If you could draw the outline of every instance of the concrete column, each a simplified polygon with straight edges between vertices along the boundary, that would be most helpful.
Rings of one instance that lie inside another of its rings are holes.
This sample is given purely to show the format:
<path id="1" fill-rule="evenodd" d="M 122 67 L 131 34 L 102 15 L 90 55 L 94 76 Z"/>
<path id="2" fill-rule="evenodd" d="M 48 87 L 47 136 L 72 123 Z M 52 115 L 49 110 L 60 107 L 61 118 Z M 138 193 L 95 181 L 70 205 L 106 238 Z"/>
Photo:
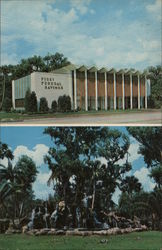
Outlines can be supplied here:
<path id="1" fill-rule="evenodd" d="M 14 80 L 12 80 L 12 101 L 13 107 L 15 110 L 15 91 Z"/>
<path id="2" fill-rule="evenodd" d="M 114 110 L 116 110 L 116 76 L 114 71 Z"/>
<path id="3" fill-rule="evenodd" d="M 98 109 L 98 84 L 97 75 L 97 71 L 95 71 L 95 107 L 97 111 Z"/>
<path id="4" fill-rule="evenodd" d="M 123 110 L 125 110 L 125 86 L 124 77 L 124 73 L 122 73 L 122 98 Z"/>
<path id="5" fill-rule="evenodd" d="M 107 110 L 107 72 L 105 72 L 105 110 Z"/>
<path id="6" fill-rule="evenodd" d="M 140 109 L 140 76 L 138 74 L 138 109 Z"/>
<path id="7" fill-rule="evenodd" d="M 145 74 L 145 109 L 147 109 L 147 78 Z"/>
<path id="8" fill-rule="evenodd" d="M 87 70 L 85 70 L 85 110 L 88 111 L 88 92 L 87 79 Z"/>
<path id="9" fill-rule="evenodd" d="M 76 111 L 77 107 L 77 83 L 76 74 L 76 70 L 74 70 L 74 108 Z"/>
<path id="10" fill-rule="evenodd" d="M 130 108 L 133 109 L 133 95 L 132 82 L 132 74 L 130 74 Z"/>

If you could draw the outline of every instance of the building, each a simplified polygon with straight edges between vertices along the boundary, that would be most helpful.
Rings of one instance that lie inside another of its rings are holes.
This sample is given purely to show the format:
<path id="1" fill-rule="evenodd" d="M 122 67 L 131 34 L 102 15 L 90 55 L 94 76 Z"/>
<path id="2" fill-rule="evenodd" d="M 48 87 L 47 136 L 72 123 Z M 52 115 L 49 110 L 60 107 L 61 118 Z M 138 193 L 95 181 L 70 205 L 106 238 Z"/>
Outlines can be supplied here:
<path id="1" fill-rule="evenodd" d="M 142 72 L 130 70 L 119 70 L 103 68 L 98 69 L 97 67 L 76 66 L 76 65 L 71 64 L 69 65 L 49 73 L 43 72 L 34 72 L 27 76 L 13 81 L 12 84 L 12 91 L 13 107 L 16 109 L 24 109 L 24 99 L 27 90 L 35 91 L 38 101 L 38 106 L 41 97 L 45 97 L 47 100 L 50 108 L 53 100 L 58 100 L 59 96 L 66 95 L 70 95 L 73 109 L 87 110 L 128 109 L 147 108 L 147 100 L 150 93 L 150 81 L 146 72 Z"/>

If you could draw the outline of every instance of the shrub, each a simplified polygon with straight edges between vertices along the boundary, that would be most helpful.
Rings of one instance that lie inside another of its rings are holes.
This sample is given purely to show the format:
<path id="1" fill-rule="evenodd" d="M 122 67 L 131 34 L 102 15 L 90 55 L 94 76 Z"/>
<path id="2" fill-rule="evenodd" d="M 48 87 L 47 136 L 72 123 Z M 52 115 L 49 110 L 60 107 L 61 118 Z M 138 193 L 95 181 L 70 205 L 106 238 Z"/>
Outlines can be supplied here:
<path id="1" fill-rule="evenodd" d="M 58 111 L 57 110 L 57 102 L 54 100 L 53 99 L 51 106 L 51 110 L 54 112 Z"/>
<path id="2" fill-rule="evenodd" d="M 10 98 L 6 97 L 4 100 L 2 109 L 7 112 L 11 111 L 12 104 L 12 100 Z"/>
<path id="3" fill-rule="evenodd" d="M 37 112 L 37 100 L 36 93 L 34 91 L 31 93 L 30 94 L 30 90 L 27 90 L 25 97 L 25 103 L 24 101 L 25 111 L 28 112 Z"/>
<path id="4" fill-rule="evenodd" d="M 48 112 L 49 108 L 48 107 L 48 103 L 45 97 L 41 97 L 43 98 L 40 98 L 40 102 L 39 111 L 42 112 Z"/>
<path id="5" fill-rule="evenodd" d="M 58 107 L 59 111 L 64 112 L 71 111 L 71 100 L 70 96 L 62 95 L 64 96 L 60 96 L 58 100 Z"/>
<path id="6" fill-rule="evenodd" d="M 25 95 L 24 106 L 25 106 L 25 110 L 26 112 L 30 112 L 31 107 L 30 102 L 30 98 L 31 94 L 29 89 L 28 89 Z"/>
<path id="7" fill-rule="evenodd" d="M 30 96 L 30 111 L 33 112 L 37 112 L 37 100 L 36 93 L 33 91 Z"/>

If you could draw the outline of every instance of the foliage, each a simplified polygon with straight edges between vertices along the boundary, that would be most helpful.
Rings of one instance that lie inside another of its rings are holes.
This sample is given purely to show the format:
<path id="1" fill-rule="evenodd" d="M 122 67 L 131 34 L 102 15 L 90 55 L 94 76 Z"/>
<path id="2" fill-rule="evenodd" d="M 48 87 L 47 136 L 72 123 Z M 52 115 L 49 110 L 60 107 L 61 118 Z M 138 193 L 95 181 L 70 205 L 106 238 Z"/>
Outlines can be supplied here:
<path id="1" fill-rule="evenodd" d="M 58 99 L 58 109 L 60 112 L 64 112 L 71 111 L 71 98 L 69 96 L 63 95 L 64 96 L 60 96 Z"/>
<path id="2" fill-rule="evenodd" d="M 12 160 L 14 157 L 12 151 L 9 149 L 7 144 L 3 143 L 0 141 L 0 159 L 2 159 L 6 158 Z"/>
<path id="3" fill-rule="evenodd" d="M 43 98 L 40 98 L 39 111 L 42 112 L 48 112 L 49 108 L 48 107 L 48 103 L 46 98 L 45 97 L 41 97 Z"/>
<path id="4" fill-rule="evenodd" d="M 141 154 L 144 156 L 144 159 L 148 167 L 153 167 L 159 165 L 161 161 L 162 143 L 161 145 L 162 137 L 162 128 L 160 127 L 129 127 L 128 130 L 131 135 L 140 143 L 139 152 Z"/>
<path id="5" fill-rule="evenodd" d="M 51 175 L 48 184 L 54 184 L 55 196 L 59 200 L 64 200 L 67 205 L 74 211 L 76 207 L 81 207 L 82 201 L 86 194 L 86 197 L 91 197 L 91 203 L 90 207 L 99 213 L 102 210 L 109 210 L 111 205 L 114 205 L 111 199 L 115 190 L 118 185 L 118 181 L 122 179 L 123 174 L 130 170 L 131 166 L 127 161 L 123 164 L 118 164 L 119 160 L 124 158 L 127 153 L 129 146 L 129 139 L 123 134 L 116 130 L 109 130 L 108 128 L 74 127 L 55 127 L 57 128 L 50 127 L 45 129 L 44 133 L 50 135 L 53 142 L 53 147 L 49 149 L 48 155 L 45 156 L 45 161 L 51 171 Z M 105 159 L 105 165 L 97 158 L 102 157 Z"/>
<path id="6" fill-rule="evenodd" d="M 125 194 L 125 192 L 128 193 L 129 196 L 136 192 L 139 192 L 141 189 L 141 183 L 139 183 L 138 179 L 136 177 L 132 176 L 126 176 L 126 178 L 122 180 L 121 185 L 120 183 L 120 188 Z"/>
<path id="7" fill-rule="evenodd" d="M 24 102 L 25 106 L 25 111 L 28 112 L 37 112 L 37 100 L 36 93 L 33 91 L 31 94 L 30 90 L 27 90 L 25 97 L 25 104 Z"/>
<path id="8" fill-rule="evenodd" d="M 150 177 L 154 179 L 154 180 L 157 184 L 157 186 L 160 190 L 160 187 L 162 190 L 162 164 L 161 164 L 157 166 L 152 169 L 151 168 L 151 172 Z"/>
<path id="9" fill-rule="evenodd" d="M 32 160 L 32 159 L 27 156 L 22 156 L 18 161 L 14 167 L 10 161 L 9 159 L 8 164 L 8 166 L 3 166 L 5 165 L 0 164 L 0 198 L 1 196 L 0 203 L 1 211 L 0 215 L 2 216 L 1 212 L 2 213 L 5 209 L 5 215 L 12 219 L 13 223 L 15 218 L 19 218 L 19 219 L 26 215 L 30 210 L 30 203 L 32 202 L 33 196 L 32 185 L 36 178 L 37 172 L 37 170 L 35 164 Z"/>
<path id="10" fill-rule="evenodd" d="M 160 66 L 153 67 L 149 67 L 148 70 L 150 74 L 151 86 L 151 96 L 149 100 L 149 106 L 151 106 L 153 108 L 161 108 L 162 104 L 162 66 L 158 65 Z"/>
<path id="11" fill-rule="evenodd" d="M 30 112 L 37 112 L 37 99 L 36 94 L 33 90 L 30 96 L 31 106 Z"/>
<path id="12" fill-rule="evenodd" d="M 3 104 L 2 109 L 7 112 L 11 111 L 12 104 L 12 100 L 10 98 L 6 97 L 4 100 Z"/>
<path id="13" fill-rule="evenodd" d="M 53 112 L 57 112 L 57 102 L 54 100 L 53 100 L 51 105 L 51 109 Z"/>

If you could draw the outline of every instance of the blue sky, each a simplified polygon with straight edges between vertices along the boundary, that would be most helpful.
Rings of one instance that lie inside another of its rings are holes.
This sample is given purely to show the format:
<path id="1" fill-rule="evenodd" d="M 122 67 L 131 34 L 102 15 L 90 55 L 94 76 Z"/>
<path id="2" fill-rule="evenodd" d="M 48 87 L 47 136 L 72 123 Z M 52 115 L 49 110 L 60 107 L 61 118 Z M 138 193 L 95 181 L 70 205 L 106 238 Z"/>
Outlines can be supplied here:
<path id="1" fill-rule="evenodd" d="M 44 164 L 43 158 L 45 154 L 47 154 L 49 148 L 53 145 L 51 140 L 49 136 L 43 134 L 44 128 L 46 127 L 35 127 L 31 126 L 27 127 L 12 127 L 1 126 L 1 132 L 0 137 L 2 142 L 7 144 L 12 150 L 14 154 L 14 160 L 13 164 L 15 164 L 21 155 L 25 154 L 32 158 L 36 164 L 39 172 L 36 181 L 33 186 L 34 191 L 37 198 L 43 198 L 43 199 L 47 198 L 49 193 L 53 193 L 52 187 L 47 187 L 47 181 L 49 177 L 50 173 L 46 164 Z M 138 154 L 138 150 L 139 146 L 138 142 L 133 138 L 129 136 L 131 144 L 129 150 L 129 160 L 132 164 L 132 171 L 128 175 L 133 175 L 139 179 L 142 184 L 145 191 L 149 191 L 153 189 L 154 185 L 153 181 L 148 177 L 149 171 L 146 167 L 142 156 Z M 117 202 L 120 193 L 121 192 L 117 189 L 114 195 L 114 201 Z M 127 134 L 128 134 L 125 127 L 114 127 L 117 129 Z M 1 162 L 6 165 L 7 163 L 6 159 Z M 114 128 L 113 126 L 109 128 Z"/>
<path id="2" fill-rule="evenodd" d="M 151 65 L 154 66 L 160 64 L 160 11 L 161 0 L 32 0 L 1 0 L 1 19 L 1 40 L 2 44 L 1 59 L 2 64 L 17 64 L 21 59 L 37 55 L 45 56 L 48 52 L 53 53 L 59 52 L 64 54 L 72 63 L 81 64 L 103 66 L 121 68 L 135 68 L 141 70 Z"/>

